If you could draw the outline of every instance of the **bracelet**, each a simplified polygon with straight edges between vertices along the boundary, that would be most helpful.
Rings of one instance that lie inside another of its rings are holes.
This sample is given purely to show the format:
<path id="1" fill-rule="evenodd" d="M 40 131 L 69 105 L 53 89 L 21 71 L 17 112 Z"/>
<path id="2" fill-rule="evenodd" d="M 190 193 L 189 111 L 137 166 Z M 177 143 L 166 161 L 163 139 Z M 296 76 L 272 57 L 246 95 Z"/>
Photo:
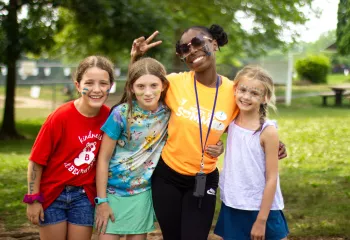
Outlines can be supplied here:
<path id="1" fill-rule="evenodd" d="M 35 202 L 36 201 L 40 203 L 43 203 L 44 201 L 43 195 L 41 193 L 38 193 L 34 194 L 25 194 L 23 200 L 24 203 L 31 204 Z"/>

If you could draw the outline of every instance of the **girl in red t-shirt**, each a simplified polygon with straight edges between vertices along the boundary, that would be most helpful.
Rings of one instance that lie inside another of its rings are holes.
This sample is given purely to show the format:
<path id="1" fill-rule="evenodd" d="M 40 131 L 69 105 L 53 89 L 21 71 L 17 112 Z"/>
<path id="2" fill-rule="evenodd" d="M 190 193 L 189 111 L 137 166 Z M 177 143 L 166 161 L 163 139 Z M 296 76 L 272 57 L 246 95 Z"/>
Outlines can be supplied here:
<path id="1" fill-rule="evenodd" d="M 99 56 L 90 56 L 83 60 L 79 65 L 74 76 L 74 82 L 80 97 L 73 101 L 64 104 L 50 114 L 41 129 L 33 146 L 28 165 L 28 191 L 23 200 L 27 205 L 27 217 L 34 224 L 39 224 L 40 239 L 91 239 L 94 216 L 94 198 L 96 194 L 95 180 L 96 170 L 96 160 L 102 137 L 101 127 L 108 117 L 109 109 L 105 104 L 114 79 L 114 71 L 113 64 L 106 58 Z"/>

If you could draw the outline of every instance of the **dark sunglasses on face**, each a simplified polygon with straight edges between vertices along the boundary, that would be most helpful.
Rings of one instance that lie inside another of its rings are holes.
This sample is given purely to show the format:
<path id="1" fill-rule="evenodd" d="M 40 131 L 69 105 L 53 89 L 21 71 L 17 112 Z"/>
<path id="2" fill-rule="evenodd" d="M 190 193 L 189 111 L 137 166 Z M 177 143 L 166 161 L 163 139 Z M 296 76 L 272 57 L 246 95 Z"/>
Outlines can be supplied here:
<path id="1" fill-rule="evenodd" d="M 212 39 L 206 36 L 200 35 L 195 36 L 197 37 L 192 38 L 190 42 L 189 43 L 181 44 L 176 45 L 176 53 L 180 58 L 184 58 L 188 56 L 189 55 L 191 51 L 191 45 L 192 47 L 192 48 L 197 49 L 204 47 L 205 43 L 205 39 L 207 39 L 210 41 L 212 41 Z"/>

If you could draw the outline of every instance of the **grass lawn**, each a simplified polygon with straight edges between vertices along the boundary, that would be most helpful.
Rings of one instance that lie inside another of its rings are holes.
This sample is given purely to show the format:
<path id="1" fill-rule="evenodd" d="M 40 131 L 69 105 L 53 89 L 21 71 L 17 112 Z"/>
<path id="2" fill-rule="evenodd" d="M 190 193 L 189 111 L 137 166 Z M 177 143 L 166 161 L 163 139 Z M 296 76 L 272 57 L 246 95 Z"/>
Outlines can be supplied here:
<path id="1" fill-rule="evenodd" d="M 343 74 L 330 74 L 332 75 L 328 75 L 327 82 L 329 84 L 337 84 L 346 83 L 350 83 L 350 75 L 346 76 Z"/>
<path id="2" fill-rule="evenodd" d="M 20 227 L 26 221 L 25 206 L 21 201 L 23 199 L 23 195 L 27 192 L 26 177 L 27 166 L 30 150 L 33 144 L 33 140 L 39 130 L 44 119 L 42 118 L 32 120 L 19 120 L 17 123 L 17 129 L 23 134 L 29 138 L 28 140 L 12 141 L 0 142 L 0 218 L 0 222 L 5 224 L 6 229 L 11 229 Z"/>
<path id="3" fill-rule="evenodd" d="M 329 236 L 350 237 L 350 231 L 349 227 L 350 219 L 350 136 L 350 105 L 336 109 L 332 108 L 312 107 L 306 105 L 307 99 L 300 99 L 300 103 L 290 108 L 280 107 L 278 115 L 274 114 L 270 117 L 278 120 L 280 139 L 287 145 L 288 157 L 280 162 L 280 170 L 281 186 L 285 202 L 285 213 L 290 228 L 291 236 Z"/>
<path id="4" fill-rule="evenodd" d="M 330 90 L 330 85 L 333 85 L 346 83 L 350 83 L 350 76 L 346 76 L 342 74 L 333 74 L 328 76 L 327 84 L 319 84 L 303 86 L 294 85 L 292 89 L 292 95 L 303 94 L 307 93 L 332 92 L 331 88 Z M 280 96 L 284 95 L 285 91 L 285 86 L 277 86 L 276 89 L 276 96 Z"/>
<path id="5" fill-rule="evenodd" d="M 350 142 L 350 105 L 348 100 L 342 108 L 334 108 L 331 101 L 329 107 L 321 107 L 321 97 L 310 97 L 308 98 L 293 99 L 291 107 L 278 106 L 279 111 L 270 117 L 278 120 L 280 137 L 287 147 L 288 157 L 280 162 L 280 168 L 281 186 L 285 201 L 285 212 L 292 237 L 316 236 L 350 237 Z M 6 228 L 11 229 L 19 227 L 26 221 L 25 214 L 25 205 L 20 202 L 26 191 L 26 166 L 31 147 L 37 133 L 49 110 L 17 109 L 16 114 L 18 130 L 29 138 L 29 140 L 0 142 L 0 197 L 0 222 L 5 223 Z M 219 210 L 220 204 L 218 199 L 216 217 Z M 309 87 L 299 89 L 305 91 L 311 91 Z M 218 166 L 223 166 L 221 158 Z"/>

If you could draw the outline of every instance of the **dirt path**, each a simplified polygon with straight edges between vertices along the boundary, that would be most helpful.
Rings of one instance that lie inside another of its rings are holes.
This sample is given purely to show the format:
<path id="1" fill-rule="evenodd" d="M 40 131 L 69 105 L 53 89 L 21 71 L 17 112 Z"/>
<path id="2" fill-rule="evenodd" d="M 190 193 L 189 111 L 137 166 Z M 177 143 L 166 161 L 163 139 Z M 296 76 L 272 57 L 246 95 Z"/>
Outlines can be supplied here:
<path id="1" fill-rule="evenodd" d="M 4 227 L 0 225 L 0 240 L 39 240 L 40 238 L 39 239 L 38 227 L 32 225 L 28 223 L 27 223 L 20 229 L 13 231 L 5 232 Z M 163 240 L 159 227 L 157 225 L 157 230 L 153 232 L 148 234 L 147 240 Z M 214 234 L 210 234 L 208 240 L 220 240 L 220 238 Z M 98 235 L 94 234 L 91 240 L 98 240 Z M 122 238 L 122 240 L 126 239 Z"/>
<path id="2" fill-rule="evenodd" d="M 16 97 L 15 104 L 15 108 L 41 108 L 48 109 L 52 107 L 52 105 L 51 101 L 36 99 L 35 99 L 28 97 Z M 0 108 L 4 108 L 5 101 L 5 97 L 4 96 L 0 96 Z"/>
<path id="3" fill-rule="evenodd" d="M 53 104 L 51 100 L 34 99 L 34 98 L 27 97 L 17 96 L 15 100 L 15 108 L 35 108 L 48 109 L 52 109 L 52 104 Z M 106 103 L 106 105 L 111 106 L 115 105 L 119 100 L 121 96 L 117 95 L 113 94 L 114 95 L 110 95 Z M 5 100 L 5 96 L 0 95 L 0 108 L 4 108 Z M 56 107 L 57 107 L 63 103 L 61 102 L 56 102 Z"/>
<path id="4" fill-rule="evenodd" d="M 28 223 L 22 226 L 22 228 L 15 231 L 7 232 L 5 232 L 3 225 L 0 225 L 0 240 L 39 240 L 40 238 L 39 239 L 38 227 L 32 225 Z M 294 237 L 290 237 L 287 239 L 292 240 L 349 240 L 349 238 L 329 237 L 302 237 L 298 238 Z M 163 240 L 160 230 L 157 225 L 157 230 L 153 232 L 148 234 L 147 240 Z M 211 233 L 208 238 L 208 240 L 220 240 L 221 238 Z M 98 239 L 97 235 L 94 234 L 91 240 L 96 240 Z M 122 238 L 122 240 L 125 240 L 125 238 Z"/>

